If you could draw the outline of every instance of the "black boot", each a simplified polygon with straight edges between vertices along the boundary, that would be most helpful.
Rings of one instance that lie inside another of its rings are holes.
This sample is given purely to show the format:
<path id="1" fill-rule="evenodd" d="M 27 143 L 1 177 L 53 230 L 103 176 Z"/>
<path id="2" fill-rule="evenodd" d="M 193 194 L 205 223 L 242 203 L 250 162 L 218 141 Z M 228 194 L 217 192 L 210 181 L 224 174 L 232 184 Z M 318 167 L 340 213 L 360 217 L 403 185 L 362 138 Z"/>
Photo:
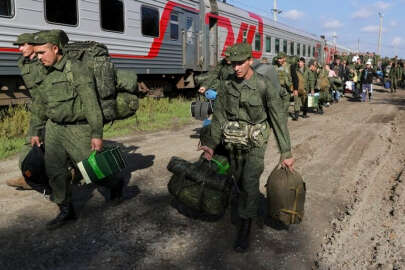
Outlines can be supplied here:
<path id="1" fill-rule="evenodd" d="M 299 111 L 295 111 L 297 112 L 294 112 L 294 114 L 292 118 L 293 121 L 298 121 L 299 115 Z"/>
<path id="2" fill-rule="evenodd" d="M 322 115 L 324 112 L 323 110 L 323 106 L 321 105 L 319 105 L 318 112 L 318 114 Z"/>
<path id="3" fill-rule="evenodd" d="M 62 204 L 58 204 L 60 211 L 60 213 L 56 216 L 57 217 L 46 224 L 46 228 L 49 230 L 53 230 L 58 228 L 74 220 L 76 220 L 76 217 L 73 206 L 71 203 L 60 203 Z"/>
<path id="4" fill-rule="evenodd" d="M 241 221 L 240 226 L 234 248 L 235 251 L 241 253 L 246 252 L 249 246 L 249 239 L 251 227 L 252 220 L 251 218 L 247 219 L 245 219 L 241 218 Z"/>
<path id="5" fill-rule="evenodd" d="M 303 113 L 302 118 L 309 118 L 309 116 L 307 114 L 308 108 L 304 107 L 303 109 Z"/>

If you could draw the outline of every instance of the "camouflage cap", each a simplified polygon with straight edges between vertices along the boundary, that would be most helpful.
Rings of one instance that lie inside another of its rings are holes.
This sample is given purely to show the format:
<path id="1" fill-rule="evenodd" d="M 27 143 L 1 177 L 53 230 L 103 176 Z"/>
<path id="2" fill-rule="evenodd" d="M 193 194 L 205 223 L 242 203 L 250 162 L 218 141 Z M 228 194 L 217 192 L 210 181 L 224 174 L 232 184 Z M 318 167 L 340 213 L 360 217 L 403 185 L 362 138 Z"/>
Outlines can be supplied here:
<path id="1" fill-rule="evenodd" d="M 63 30 L 59 30 L 55 29 L 56 30 L 46 30 L 35 33 L 34 37 L 34 41 L 31 43 L 38 45 L 42 44 L 49 43 L 56 45 L 60 48 L 62 48 L 68 43 L 69 39 L 67 35 Z"/>
<path id="2" fill-rule="evenodd" d="M 32 43 L 34 39 L 34 34 L 32 33 L 24 33 L 18 36 L 16 41 L 12 44 L 15 45 L 22 45 L 26 43 Z"/>
<path id="3" fill-rule="evenodd" d="M 288 55 L 284 52 L 279 52 L 277 56 L 279 59 L 284 58 L 288 57 L 286 56 Z"/>
<path id="4" fill-rule="evenodd" d="M 246 43 L 238 43 L 230 47 L 230 55 L 228 59 L 229 61 L 233 61 L 235 62 L 239 61 L 243 61 L 251 57 L 252 57 L 252 49 L 250 44 Z"/>

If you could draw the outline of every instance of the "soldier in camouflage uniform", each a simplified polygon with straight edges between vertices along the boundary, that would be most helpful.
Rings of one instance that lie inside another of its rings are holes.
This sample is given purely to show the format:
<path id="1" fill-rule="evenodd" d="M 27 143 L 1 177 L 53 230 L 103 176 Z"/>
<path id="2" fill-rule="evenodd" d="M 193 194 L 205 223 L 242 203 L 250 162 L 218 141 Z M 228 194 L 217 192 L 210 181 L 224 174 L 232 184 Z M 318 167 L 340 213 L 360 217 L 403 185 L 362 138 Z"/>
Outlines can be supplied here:
<path id="1" fill-rule="evenodd" d="M 238 235 L 234 247 L 235 251 L 240 252 L 246 251 L 249 245 L 249 238 L 252 219 L 257 216 L 259 197 L 259 180 L 264 168 L 264 158 L 271 125 L 281 152 L 280 164 L 292 169 L 294 161 L 291 152 L 291 147 L 287 123 L 288 117 L 282 95 L 287 93 L 285 91 L 277 90 L 268 79 L 254 71 L 250 66 L 253 62 L 251 45 L 244 43 L 240 43 L 232 46 L 229 59 L 232 63 L 234 73 L 229 80 L 225 81 L 220 89 L 208 138 L 205 142 L 201 141 L 202 146 L 198 149 L 205 151 L 204 156 L 210 160 L 213 155 L 214 150 L 219 144 L 224 143 L 230 157 L 233 176 L 239 185 L 240 191 L 238 205 L 238 213 L 241 219 Z"/>
<path id="2" fill-rule="evenodd" d="M 85 63 L 78 62 L 68 59 L 63 54 L 63 45 L 67 36 L 62 30 L 52 30 L 50 31 L 42 31 L 34 37 L 34 50 L 42 64 L 49 70 L 48 74 L 37 89 L 39 95 L 33 101 L 32 119 L 30 123 L 31 141 L 32 145 L 41 143 L 39 131 L 41 127 L 45 125 L 46 132 L 45 137 L 46 144 L 45 153 L 45 162 L 46 170 L 52 190 L 51 200 L 59 206 L 60 212 L 57 217 L 47 224 L 47 229 L 55 229 L 77 218 L 71 202 L 71 175 L 68 168 L 70 159 L 76 163 L 88 158 L 92 150 L 100 151 L 103 146 L 103 118 L 101 109 L 99 105 L 92 74 Z M 111 197 L 120 196 L 122 186 L 116 184 L 111 190 Z M 65 68 L 69 64 L 71 68 Z"/>
<path id="3" fill-rule="evenodd" d="M 18 36 L 16 41 L 12 44 L 17 45 L 22 54 L 18 61 L 18 66 L 20 70 L 25 86 L 29 91 L 33 100 L 36 98 L 36 89 L 45 77 L 47 73 L 46 69 L 38 60 L 34 52 L 34 48 L 31 42 L 33 42 L 34 34 L 30 33 L 25 33 Z M 23 176 L 15 179 L 8 180 L 6 183 L 10 186 L 15 187 L 22 189 L 32 189 L 26 182 Z M 27 140 L 20 153 L 20 159 L 19 163 L 20 169 L 23 160 L 28 153 L 31 149 L 30 139 L 28 136 Z M 42 132 L 43 128 L 42 126 L 41 132 L 41 136 L 43 135 Z"/>
<path id="4" fill-rule="evenodd" d="M 201 80 L 200 85 L 199 91 L 202 95 L 207 89 L 213 88 L 212 89 L 218 90 L 219 88 L 220 81 L 227 79 L 228 77 L 229 76 L 233 74 L 233 70 L 230 61 L 226 59 L 229 55 L 229 48 L 228 46 L 225 52 L 225 58 L 220 61 L 213 70 L 205 74 L 200 75 Z"/>
<path id="5" fill-rule="evenodd" d="M 290 65 L 286 62 L 286 54 L 282 51 L 276 58 L 275 65 L 281 87 L 283 87 L 288 93 L 292 94 L 293 85 L 292 83 L 292 79 L 290 71 L 291 69 Z M 293 120 L 297 120 L 299 111 L 299 109 L 297 113 L 296 111 L 293 116 Z M 289 104 L 289 99 L 288 101 L 288 106 Z"/>
<path id="6" fill-rule="evenodd" d="M 392 93 L 396 92 L 400 80 L 402 76 L 401 71 L 401 70 L 397 61 L 394 61 L 392 64 L 388 77 L 389 77 L 391 83 L 390 85 L 390 89 L 391 93 Z"/>
<path id="7" fill-rule="evenodd" d="M 309 116 L 307 115 L 308 109 L 308 104 L 307 99 L 308 91 L 312 90 L 309 84 L 310 71 L 312 73 L 305 65 L 305 58 L 301 57 L 299 60 L 296 72 L 298 84 L 298 89 L 297 94 L 299 98 L 299 104 L 302 108 L 303 113 L 302 117 L 304 118 L 308 118 Z M 293 94 L 296 95 L 296 93 Z"/>

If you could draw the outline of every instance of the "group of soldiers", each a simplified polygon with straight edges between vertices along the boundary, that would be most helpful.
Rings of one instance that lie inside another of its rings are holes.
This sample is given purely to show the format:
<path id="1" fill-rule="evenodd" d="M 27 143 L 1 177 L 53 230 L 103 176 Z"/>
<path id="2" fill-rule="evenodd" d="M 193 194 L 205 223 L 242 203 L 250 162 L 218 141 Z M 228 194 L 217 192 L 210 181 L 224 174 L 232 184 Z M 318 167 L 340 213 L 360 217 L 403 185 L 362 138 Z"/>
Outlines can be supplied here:
<path id="1" fill-rule="evenodd" d="M 92 151 L 100 151 L 103 147 L 103 117 L 96 91 L 92 73 L 88 66 L 64 54 L 64 48 L 70 39 L 63 30 L 45 30 L 35 33 L 27 33 L 19 35 L 14 45 L 17 45 L 22 54 L 18 63 L 24 82 L 32 97 L 30 126 L 26 143 L 20 157 L 20 165 L 32 147 L 39 147 L 45 143 L 45 151 L 44 155 L 46 172 L 51 190 L 50 199 L 59 206 L 60 213 L 46 225 L 47 229 L 56 229 L 75 219 L 76 215 L 71 200 L 72 182 L 77 174 L 74 168 L 76 163 L 88 158 Z M 122 198 L 123 179 L 116 178 L 102 183 L 110 192 L 110 199 L 113 204 L 119 203 Z M 26 189 L 31 189 L 22 177 L 7 182 L 8 185 Z"/>

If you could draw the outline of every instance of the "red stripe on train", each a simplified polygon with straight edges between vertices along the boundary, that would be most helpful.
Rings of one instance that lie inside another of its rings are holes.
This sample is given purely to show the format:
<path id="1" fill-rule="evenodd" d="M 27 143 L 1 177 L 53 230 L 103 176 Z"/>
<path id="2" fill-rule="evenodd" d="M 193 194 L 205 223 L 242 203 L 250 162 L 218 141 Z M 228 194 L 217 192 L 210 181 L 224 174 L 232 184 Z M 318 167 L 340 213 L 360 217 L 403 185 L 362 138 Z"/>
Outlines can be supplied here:
<path id="1" fill-rule="evenodd" d="M 20 52 L 19 49 L 15 48 L 5 48 L 7 47 L 1 48 L 0 46 L 0 52 L 13 52 L 18 53 Z"/>

